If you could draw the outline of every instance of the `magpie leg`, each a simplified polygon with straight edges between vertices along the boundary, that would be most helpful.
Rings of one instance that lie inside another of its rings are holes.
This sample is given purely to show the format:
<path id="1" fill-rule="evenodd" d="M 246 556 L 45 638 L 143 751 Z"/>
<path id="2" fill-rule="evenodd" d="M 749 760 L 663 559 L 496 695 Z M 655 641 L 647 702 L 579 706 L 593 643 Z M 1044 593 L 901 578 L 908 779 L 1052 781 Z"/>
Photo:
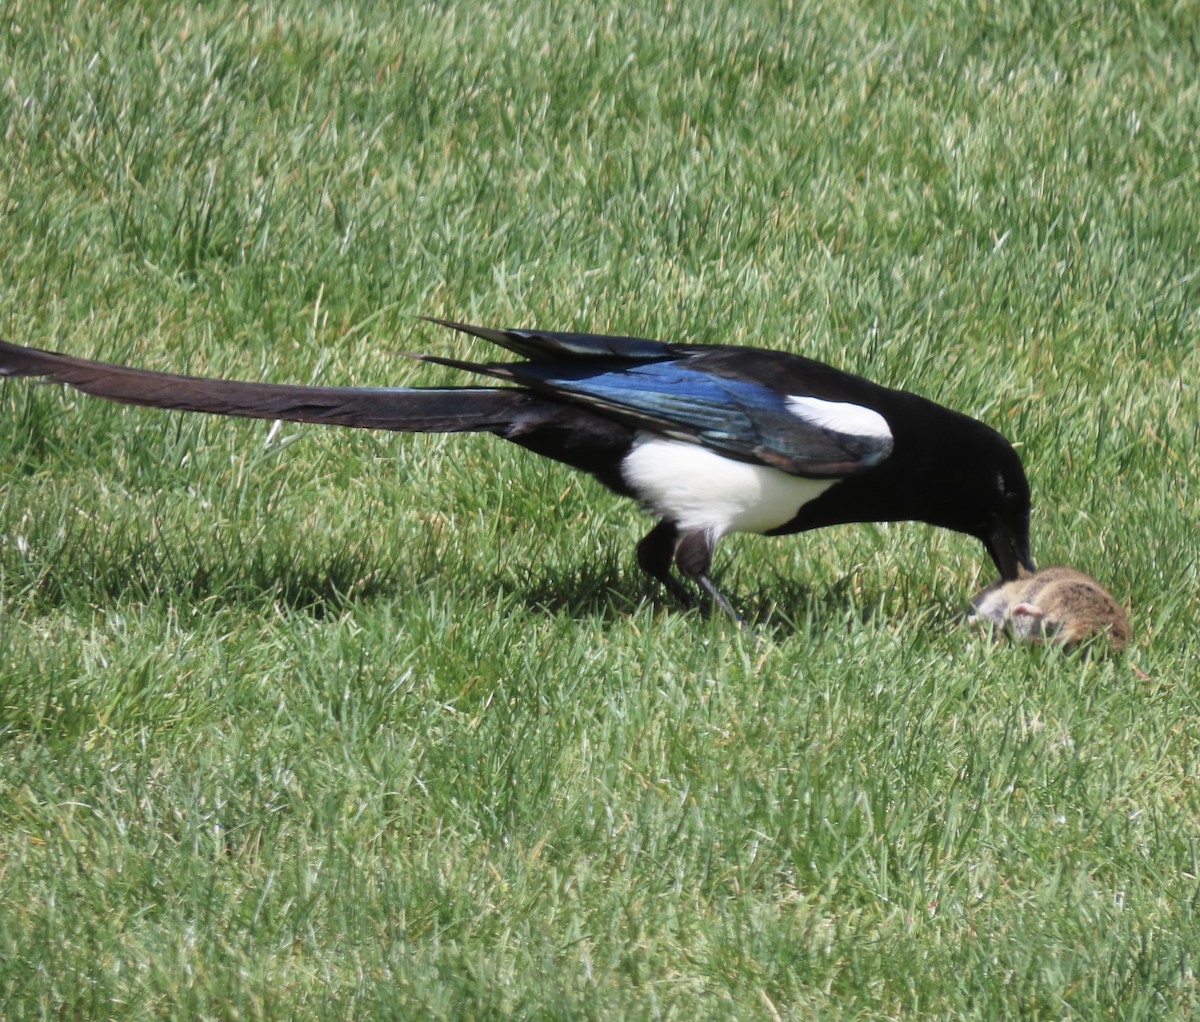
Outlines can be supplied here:
<path id="1" fill-rule="evenodd" d="M 709 575 L 715 542 L 714 537 L 707 531 L 690 532 L 680 540 L 675 551 L 675 562 L 684 576 L 695 580 L 715 605 L 730 619 L 743 628 L 747 627 L 746 623 L 716 587 Z"/>
<path id="2" fill-rule="evenodd" d="M 689 608 L 696 606 L 696 600 L 692 593 L 676 578 L 671 569 L 678 540 L 678 528 L 674 522 L 663 519 L 639 543 L 637 547 L 637 561 L 642 570 L 661 583 L 671 595 Z"/>

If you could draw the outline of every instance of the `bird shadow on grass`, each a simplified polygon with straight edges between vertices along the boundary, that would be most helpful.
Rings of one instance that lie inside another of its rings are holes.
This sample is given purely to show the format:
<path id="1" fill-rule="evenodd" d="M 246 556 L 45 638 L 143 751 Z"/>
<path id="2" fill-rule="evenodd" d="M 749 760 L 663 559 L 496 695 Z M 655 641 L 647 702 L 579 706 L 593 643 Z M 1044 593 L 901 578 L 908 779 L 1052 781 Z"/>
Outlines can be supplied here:
<path id="1" fill-rule="evenodd" d="M 214 534 L 180 543 L 164 542 L 152 532 L 105 534 L 101 544 L 86 532 L 65 537 L 36 564 L 28 563 L 22 578 L 8 575 L 9 599 L 43 609 L 123 603 L 198 604 L 219 607 L 277 606 L 320 619 L 378 599 L 385 600 L 404 593 L 462 590 L 462 575 L 445 569 L 435 551 L 366 550 L 351 542 L 343 548 L 261 543 L 238 535 L 225 548 Z M 909 595 L 902 587 L 865 586 L 854 575 L 816 583 L 773 572 L 748 580 L 745 573 L 734 571 L 716 581 L 753 631 L 779 636 L 833 634 L 841 628 L 879 628 L 900 617 L 919 616 L 926 627 L 941 627 L 955 618 L 959 608 L 950 608 L 926 591 Z M 657 611 L 701 618 L 700 612 L 681 603 L 629 561 L 616 554 L 585 559 L 570 567 L 509 561 L 471 589 L 485 603 L 488 588 L 498 592 L 507 604 L 527 608 L 531 615 L 564 615 L 572 619 L 625 620 L 647 602 Z"/>
<path id="2" fill-rule="evenodd" d="M 763 589 L 764 607 L 762 617 L 764 624 L 779 632 L 816 637 L 831 636 L 838 633 L 902 628 L 906 630 L 946 631 L 956 627 L 963 615 L 960 608 L 927 589 L 910 590 L 902 581 L 895 585 L 887 585 L 884 581 L 865 583 L 854 572 L 813 586 L 795 578 L 773 577 Z"/>
<path id="3" fill-rule="evenodd" d="M 927 627 L 944 628 L 953 622 L 959 613 L 930 594 L 910 596 L 893 588 L 865 589 L 851 576 L 817 584 L 773 575 L 749 588 L 736 573 L 717 583 L 751 630 L 780 637 L 812 633 L 831 634 L 840 629 L 874 629 L 887 626 L 899 617 L 919 616 Z M 571 571 L 542 568 L 507 572 L 496 579 L 502 590 L 531 611 L 562 614 L 577 619 L 596 617 L 613 620 L 627 618 L 648 600 L 656 610 L 702 617 L 699 608 L 685 606 L 643 573 L 616 557 L 584 562 Z M 717 620 L 724 620 L 719 611 L 713 611 Z"/>
<path id="4" fill-rule="evenodd" d="M 145 604 L 201 604 L 228 607 L 270 604 L 320 617 L 335 614 L 356 603 L 393 592 L 401 586 L 401 569 L 387 564 L 366 568 L 353 550 L 319 556 L 282 549 L 269 550 L 249 544 L 238 550 L 236 558 L 216 548 L 180 550 L 152 542 L 126 540 L 115 550 L 93 550 L 80 544 L 56 549 L 18 578 L 10 575 L 11 599 L 41 610 L 131 602 Z"/>
<path id="5" fill-rule="evenodd" d="M 598 617 L 613 619 L 628 617 L 643 602 L 649 598 L 668 606 L 682 608 L 678 602 L 659 592 L 655 584 L 639 573 L 632 573 L 616 557 L 582 562 L 570 570 L 540 568 L 530 565 L 514 566 L 499 573 L 495 580 L 501 590 L 518 604 L 526 606 L 531 613 L 563 614 L 572 618 Z"/>

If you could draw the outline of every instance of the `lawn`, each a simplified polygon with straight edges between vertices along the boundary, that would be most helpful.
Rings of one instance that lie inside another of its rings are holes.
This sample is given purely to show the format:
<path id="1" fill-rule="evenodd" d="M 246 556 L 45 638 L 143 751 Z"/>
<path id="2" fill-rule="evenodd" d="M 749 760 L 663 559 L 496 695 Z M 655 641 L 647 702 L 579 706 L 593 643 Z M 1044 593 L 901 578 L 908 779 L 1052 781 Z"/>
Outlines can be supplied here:
<path id="1" fill-rule="evenodd" d="M 732 538 L 717 551 L 719 584 L 756 623 L 748 634 L 677 607 L 636 570 L 632 548 L 650 522 L 593 482 L 487 436 L 413 437 L 128 409 L 25 381 L 0 382 L 0 1018 L 19 1019 L 1188 1019 L 1200 1012 L 1200 484 L 1200 25 L 1188 3 L 659 2 L 627 10 L 585 0 L 406 5 L 292 3 L 55 5 L 10 0 L 0 18 L 0 336 L 12 341 L 158 369 L 286 382 L 379 385 L 453 383 L 462 375 L 399 357 L 408 350 L 471 358 L 484 347 L 418 320 L 419 315 L 790 349 L 922 394 L 989 422 L 1018 444 L 1033 486 L 1035 557 L 1090 570 L 1132 609 L 1130 653 L 1105 661 L 982 641 L 961 624 L 968 597 L 993 571 L 978 542 L 918 525 L 853 526 L 782 539 Z"/>

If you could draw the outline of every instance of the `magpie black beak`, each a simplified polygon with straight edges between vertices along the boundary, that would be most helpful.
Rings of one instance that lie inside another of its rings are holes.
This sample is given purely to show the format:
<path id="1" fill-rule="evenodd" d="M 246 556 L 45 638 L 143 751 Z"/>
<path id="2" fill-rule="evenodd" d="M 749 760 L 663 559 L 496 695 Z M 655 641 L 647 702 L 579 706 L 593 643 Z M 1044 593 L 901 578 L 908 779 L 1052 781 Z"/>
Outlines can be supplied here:
<path id="1" fill-rule="evenodd" d="M 1016 579 L 1022 571 L 1031 573 L 1036 570 L 1030 551 L 1027 527 L 1018 536 L 1007 525 L 997 524 L 988 535 L 983 538 L 987 550 L 999 570 L 1002 580 L 1009 581 Z"/>

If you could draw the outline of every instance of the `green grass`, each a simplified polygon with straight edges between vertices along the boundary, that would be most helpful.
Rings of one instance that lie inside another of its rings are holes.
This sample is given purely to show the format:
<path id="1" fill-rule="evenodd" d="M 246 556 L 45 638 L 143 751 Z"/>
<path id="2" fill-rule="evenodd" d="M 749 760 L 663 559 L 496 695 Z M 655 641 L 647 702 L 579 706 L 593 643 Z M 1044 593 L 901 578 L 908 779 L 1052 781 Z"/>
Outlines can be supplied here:
<path id="1" fill-rule="evenodd" d="M 0 385 L 0 1009 L 4 1019 L 329 1018 L 1189 1019 L 1200 1010 L 1200 738 L 1198 464 L 1200 457 L 1200 29 L 1188 3 L 663 3 L 626 11 L 592 3 L 128 5 L 44 5 L 12 0 L 0 20 L 0 337 L 155 368 L 287 381 L 386 384 L 452 379 L 395 355 L 414 348 L 467 355 L 480 349 L 416 320 L 417 314 L 787 348 L 920 392 L 991 422 L 1020 444 L 1034 488 L 1036 557 L 1092 571 L 1133 608 L 1130 657 L 1093 662 L 979 641 L 960 625 L 966 598 L 991 572 L 977 543 L 915 525 L 843 528 L 791 539 L 734 538 L 717 553 L 722 586 L 760 622 L 753 637 L 672 607 L 636 572 L 631 549 L 648 522 L 593 483 L 485 437 L 400 437 L 129 410 L 22 381 Z"/>

